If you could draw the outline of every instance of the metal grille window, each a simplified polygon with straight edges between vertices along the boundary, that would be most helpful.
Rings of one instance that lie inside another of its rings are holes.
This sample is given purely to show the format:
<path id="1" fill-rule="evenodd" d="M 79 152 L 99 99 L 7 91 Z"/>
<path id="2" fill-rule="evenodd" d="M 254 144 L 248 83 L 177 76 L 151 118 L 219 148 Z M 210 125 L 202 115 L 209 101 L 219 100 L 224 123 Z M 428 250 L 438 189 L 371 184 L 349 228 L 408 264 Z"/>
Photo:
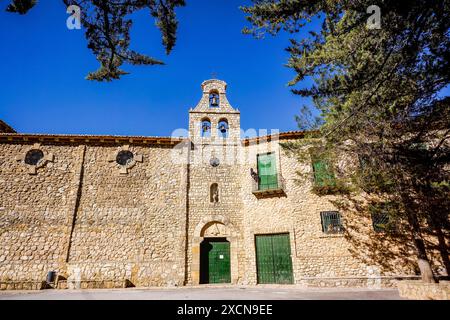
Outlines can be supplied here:
<path id="1" fill-rule="evenodd" d="M 321 213 L 322 231 L 327 234 L 340 233 L 342 233 L 344 230 L 342 223 L 341 214 L 337 211 L 325 211 Z"/>
<path id="2" fill-rule="evenodd" d="M 371 215 L 372 223 L 373 230 L 378 233 L 383 232 L 395 233 L 397 230 L 397 221 L 396 214 L 397 210 L 393 203 L 387 202 L 383 202 L 379 203 L 375 203 L 370 205 L 369 210 Z"/>
<path id="3" fill-rule="evenodd" d="M 376 212 L 372 212 L 371 215 L 373 228 L 375 232 L 383 232 L 387 231 L 389 222 L 389 218 L 388 214 L 384 213 Z"/>

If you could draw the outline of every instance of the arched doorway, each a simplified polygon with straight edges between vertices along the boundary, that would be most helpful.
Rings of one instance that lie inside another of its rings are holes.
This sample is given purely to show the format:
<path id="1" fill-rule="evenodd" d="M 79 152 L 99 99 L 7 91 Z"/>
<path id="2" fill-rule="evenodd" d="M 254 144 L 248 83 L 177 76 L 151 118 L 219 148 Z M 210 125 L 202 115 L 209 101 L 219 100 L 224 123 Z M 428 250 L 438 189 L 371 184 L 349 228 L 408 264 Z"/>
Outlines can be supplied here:
<path id="1" fill-rule="evenodd" d="M 236 284 L 238 280 L 237 237 L 232 226 L 227 219 L 218 215 L 212 216 L 204 217 L 195 229 L 192 245 L 192 254 L 191 277 L 193 284 L 212 283 L 231 283 Z"/>

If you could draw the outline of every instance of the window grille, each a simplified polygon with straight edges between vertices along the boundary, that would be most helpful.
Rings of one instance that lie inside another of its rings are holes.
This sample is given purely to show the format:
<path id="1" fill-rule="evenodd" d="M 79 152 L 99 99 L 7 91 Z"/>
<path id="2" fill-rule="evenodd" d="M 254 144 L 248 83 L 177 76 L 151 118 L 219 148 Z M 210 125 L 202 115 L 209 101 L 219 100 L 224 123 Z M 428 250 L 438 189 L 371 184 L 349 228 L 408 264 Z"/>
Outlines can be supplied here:
<path id="1" fill-rule="evenodd" d="M 341 215 L 339 212 L 335 211 L 326 211 L 321 213 L 322 231 L 327 234 L 340 233 L 342 233 L 344 230 L 341 219 Z"/>
<path id="2" fill-rule="evenodd" d="M 389 222 L 389 218 L 388 214 L 384 213 L 376 212 L 372 212 L 371 215 L 373 228 L 375 232 L 383 232 L 387 230 L 387 226 Z"/>

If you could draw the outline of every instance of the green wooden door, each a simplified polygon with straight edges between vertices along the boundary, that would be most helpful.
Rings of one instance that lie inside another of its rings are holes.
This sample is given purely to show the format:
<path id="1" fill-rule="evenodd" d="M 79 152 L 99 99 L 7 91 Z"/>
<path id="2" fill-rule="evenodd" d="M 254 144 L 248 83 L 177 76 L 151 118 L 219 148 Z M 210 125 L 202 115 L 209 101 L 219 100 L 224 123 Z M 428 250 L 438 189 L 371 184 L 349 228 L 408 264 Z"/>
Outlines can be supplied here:
<path id="1" fill-rule="evenodd" d="M 259 183 L 259 190 L 265 190 L 276 189 L 278 186 L 278 182 L 275 153 L 269 153 L 267 154 L 262 154 L 258 155 L 257 160 L 258 169 Z"/>
<path id="2" fill-rule="evenodd" d="M 256 242 L 256 254 L 257 264 L 258 284 L 264 284 L 274 283 L 279 284 L 293 284 L 293 277 L 291 255 L 289 234 L 276 234 L 274 235 L 257 235 L 255 240 Z"/>
<path id="3" fill-rule="evenodd" d="M 201 250 L 201 283 L 231 283 L 230 260 L 230 243 L 227 241 L 216 240 L 212 239 L 213 240 L 206 240 L 202 243 Z"/>

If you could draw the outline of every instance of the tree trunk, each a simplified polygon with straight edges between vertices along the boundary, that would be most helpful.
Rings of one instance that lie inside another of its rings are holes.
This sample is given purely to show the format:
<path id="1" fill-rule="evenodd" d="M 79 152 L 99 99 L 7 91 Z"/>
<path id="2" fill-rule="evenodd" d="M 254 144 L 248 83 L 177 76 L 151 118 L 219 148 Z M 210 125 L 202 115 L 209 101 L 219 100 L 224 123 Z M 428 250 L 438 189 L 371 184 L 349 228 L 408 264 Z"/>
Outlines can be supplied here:
<path id="1" fill-rule="evenodd" d="M 418 247 L 423 246 L 423 240 L 419 240 L 422 244 L 417 245 L 417 239 L 415 239 L 416 247 L 418 254 L 418 266 L 420 270 L 422 281 L 426 283 L 435 283 L 437 282 L 435 278 L 432 270 L 431 265 L 425 253 L 426 252 L 420 253 L 419 252 Z M 425 255 L 424 257 L 423 255 L 424 253 Z"/>
<path id="2" fill-rule="evenodd" d="M 422 281 L 426 283 L 437 283 L 433 273 L 430 262 L 427 256 L 424 242 L 420 232 L 420 227 L 417 218 L 413 213 L 408 213 L 408 221 L 410 225 L 412 233 L 414 243 L 418 260 L 418 266 L 420 270 Z"/>
<path id="3" fill-rule="evenodd" d="M 446 242 L 445 236 L 440 225 L 435 221 L 433 219 L 433 228 L 436 233 L 436 234 L 438 241 L 438 245 L 440 254 L 445 268 L 448 276 L 449 275 L 450 277 L 450 264 L 449 253 L 449 249 Z"/>

